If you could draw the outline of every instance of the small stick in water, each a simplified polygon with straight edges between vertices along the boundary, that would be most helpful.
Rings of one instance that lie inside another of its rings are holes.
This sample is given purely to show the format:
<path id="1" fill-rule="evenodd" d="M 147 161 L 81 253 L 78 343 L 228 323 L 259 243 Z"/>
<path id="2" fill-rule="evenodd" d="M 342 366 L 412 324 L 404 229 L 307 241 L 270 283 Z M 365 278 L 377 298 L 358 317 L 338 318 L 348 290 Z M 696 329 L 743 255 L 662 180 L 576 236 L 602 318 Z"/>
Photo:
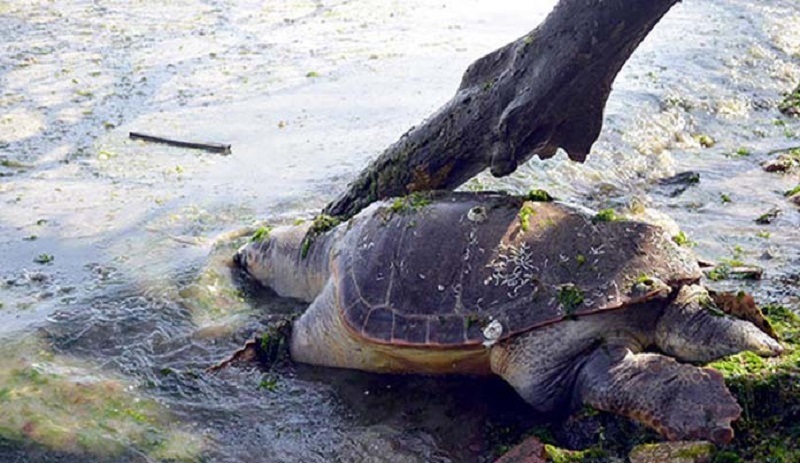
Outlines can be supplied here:
<path id="1" fill-rule="evenodd" d="M 130 132 L 128 136 L 132 139 L 138 139 L 151 142 L 167 144 L 173 146 L 204 150 L 219 153 L 226 155 L 231 153 L 231 144 L 191 142 L 176 140 L 140 133 L 134 132 Z"/>

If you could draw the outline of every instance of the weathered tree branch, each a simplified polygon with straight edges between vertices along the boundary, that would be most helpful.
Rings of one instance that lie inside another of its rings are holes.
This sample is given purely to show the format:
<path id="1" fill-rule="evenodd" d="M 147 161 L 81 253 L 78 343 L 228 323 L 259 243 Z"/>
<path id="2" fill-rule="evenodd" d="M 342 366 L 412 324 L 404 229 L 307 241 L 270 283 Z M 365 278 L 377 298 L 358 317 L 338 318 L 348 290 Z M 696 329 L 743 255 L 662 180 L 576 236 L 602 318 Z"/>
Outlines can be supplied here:
<path id="1" fill-rule="evenodd" d="M 489 166 L 494 176 L 506 176 L 535 154 L 544 159 L 552 157 L 560 146 L 572 160 L 583 162 L 600 133 L 604 109 L 614 78 L 633 52 L 655 25 L 678 0 L 561 0 L 543 23 L 529 34 L 478 60 L 469 67 L 455 96 L 420 126 L 412 128 L 367 167 L 342 195 L 327 206 L 324 212 L 329 215 L 350 217 L 375 200 L 429 189 L 454 189 Z"/>
<path id="2" fill-rule="evenodd" d="M 172 146 L 196 149 L 219 153 L 226 155 L 231 153 L 231 145 L 227 144 L 204 142 L 194 142 L 177 140 L 163 137 L 134 132 L 129 132 L 129 138 L 170 145 Z"/>

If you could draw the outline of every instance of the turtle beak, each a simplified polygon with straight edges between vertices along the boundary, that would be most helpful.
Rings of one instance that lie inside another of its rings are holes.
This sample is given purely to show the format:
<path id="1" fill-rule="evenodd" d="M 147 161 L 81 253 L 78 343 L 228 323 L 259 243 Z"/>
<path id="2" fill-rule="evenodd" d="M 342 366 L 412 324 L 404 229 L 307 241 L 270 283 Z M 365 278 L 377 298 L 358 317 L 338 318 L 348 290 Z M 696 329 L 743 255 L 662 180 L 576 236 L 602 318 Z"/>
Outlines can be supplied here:
<path id="1" fill-rule="evenodd" d="M 265 286 L 271 286 L 271 272 L 272 264 L 269 258 L 269 244 L 265 242 L 255 242 L 251 241 L 240 248 L 233 258 L 234 264 L 248 275 L 260 283 Z"/>

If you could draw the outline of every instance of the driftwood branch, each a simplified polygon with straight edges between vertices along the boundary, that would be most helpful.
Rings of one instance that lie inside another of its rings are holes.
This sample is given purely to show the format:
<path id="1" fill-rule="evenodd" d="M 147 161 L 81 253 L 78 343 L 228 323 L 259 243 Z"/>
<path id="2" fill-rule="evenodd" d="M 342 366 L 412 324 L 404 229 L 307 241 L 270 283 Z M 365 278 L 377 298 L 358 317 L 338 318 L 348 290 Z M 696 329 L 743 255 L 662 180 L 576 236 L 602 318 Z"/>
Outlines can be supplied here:
<path id="1" fill-rule="evenodd" d="M 558 148 L 564 149 L 572 160 L 583 162 L 600 133 L 604 108 L 616 75 L 633 52 L 660 19 L 679 0 L 561 0 L 544 22 L 529 34 L 478 60 L 469 67 L 455 96 L 420 126 L 412 128 L 365 169 L 344 193 L 327 206 L 324 212 L 329 215 L 349 217 L 377 199 L 431 189 L 454 189 L 488 167 L 494 176 L 506 176 L 534 155 L 544 159 L 554 156 Z"/>
<path id="2" fill-rule="evenodd" d="M 231 145 L 218 143 L 193 142 L 177 140 L 151 135 L 135 132 L 129 132 L 129 138 L 170 145 L 172 146 L 203 150 L 223 154 L 230 154 L 231 150 Z"/>

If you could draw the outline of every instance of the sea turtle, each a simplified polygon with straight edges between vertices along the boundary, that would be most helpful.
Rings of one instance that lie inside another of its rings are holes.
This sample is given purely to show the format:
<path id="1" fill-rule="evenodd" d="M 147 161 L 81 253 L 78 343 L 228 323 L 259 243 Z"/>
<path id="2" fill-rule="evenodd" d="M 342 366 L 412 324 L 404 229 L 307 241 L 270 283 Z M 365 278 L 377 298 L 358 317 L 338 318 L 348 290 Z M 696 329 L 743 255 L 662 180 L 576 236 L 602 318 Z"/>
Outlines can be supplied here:
<path id="1" fill-rule="evenodd" d="M 750 323 L 719 312 L 699 282 L 702 274 L 693 255 L 673 242 L 656 226 L 629 220 L 616 220 L 557 202 L 539 202 L 504 194 L 470 193 L 441 193 L 428 196 L 377 202 L 353 218 L 326 231 L 307 224 L 279 227 L 240 248 L 235 260 L 250 276 L 279 294 L 311 302 L 308 310 L 292 324 L 290 355 L 297 362 L 378 372 L 438 374 L 498 374 L 507 381 L 528 403 L 541 412 L 559 412 L 586 404 L 638 420 L 670 439 L 705 439 L 722 444 L 733 438 L 731 423 L 741 412 L 718 371 L 693 365 L 746 350 L 768 357 L 782 352 L 781 344 Z"/>

